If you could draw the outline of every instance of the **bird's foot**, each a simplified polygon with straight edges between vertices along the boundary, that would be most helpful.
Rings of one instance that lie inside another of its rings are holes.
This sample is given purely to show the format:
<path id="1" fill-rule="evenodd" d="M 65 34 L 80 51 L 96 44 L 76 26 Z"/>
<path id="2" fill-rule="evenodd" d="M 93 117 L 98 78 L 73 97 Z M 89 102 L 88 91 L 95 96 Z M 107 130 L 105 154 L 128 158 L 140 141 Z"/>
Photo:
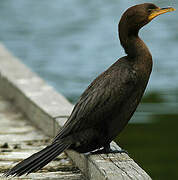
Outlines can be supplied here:
<path id="1" fill-rule="evenodd" d="M 114 149 L 108 148 L 104 148 L 102 149 L 101 149 L 91 152 L 91 154 L 103 154 L 116 153 L 124 153 L 128 154 L 128 152 L 126 150 L 122 149 Z"/>
<path id="2" fill-rule="evenodd" d="M 109 154 L 107 153 L 121 153 L 119 154 L 124 153 L 128 154 L 128 152 L 126 150 L 122 149 L 117 149 L 107 148 L 105 149 L 104 147 L 105 153 Z"/>

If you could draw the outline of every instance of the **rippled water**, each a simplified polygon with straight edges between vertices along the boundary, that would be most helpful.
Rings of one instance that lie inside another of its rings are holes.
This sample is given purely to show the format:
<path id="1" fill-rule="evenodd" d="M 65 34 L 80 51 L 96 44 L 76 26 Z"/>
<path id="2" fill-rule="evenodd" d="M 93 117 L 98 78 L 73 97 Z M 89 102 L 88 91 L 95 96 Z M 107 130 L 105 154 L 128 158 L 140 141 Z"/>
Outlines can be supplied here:
<path id="1" fill-rule="evenodd" d="M 73 1 L 69 0 L 56 0 L 50 1 L 44 0 L 32 1 L 21 0 L 17 1 L 5 0 L 0 2 L 0 39 L 16 56 L 20 57 L 23 62 L 29 66 L 36 72 L 70 100 L 74 103 L 81 93 L 96 76 L 112 64 L 116 60 L 125 54 L 120 45 L 118 38 L 117 25 L 121 15 L 126 8 L 137 3 L 146 2 L 141 0 L 137 1 L 121 0 L 99 0 L 95 1 L 91 0 L 77 0 Z M 178 153 L 173 150 L 178 148 L 178 141 L 174 139 L 178 134 L 176 134 L 176 129 L 178 125 L 178 60 L 178 52 L 177 48 L 178 40 L 178 11 L 160 16 L 141 30 L 140 35 L 146 43 L 152 52 L 154 63 L 153 72 L 147 90 L 145 97 L 137 112 L 133 118 L 131 123 L 121 136 L 119 142 L 132 154 L 153 177 L 163 179 L 167 177 L 172 177 L 175 179 L 178 175 L 174 168 L 178 165 L 178 160 L 174 160 Z M 175 1 L 167 1 L 154 1 L 158 5 L 163 7 L 168 6 L 173 6 L 178 9 L 178 3 Z M 171 152 L 174 152 L 174 158 L 171 156 Z"/>

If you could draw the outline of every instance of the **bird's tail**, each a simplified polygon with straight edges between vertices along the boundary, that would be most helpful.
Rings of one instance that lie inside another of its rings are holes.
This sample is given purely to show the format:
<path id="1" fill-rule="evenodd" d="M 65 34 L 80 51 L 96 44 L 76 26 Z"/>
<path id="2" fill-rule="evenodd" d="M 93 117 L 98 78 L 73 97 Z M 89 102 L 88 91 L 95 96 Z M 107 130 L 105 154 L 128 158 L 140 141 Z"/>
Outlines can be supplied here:
<path id="1" fill-rule="evenodd" d="M 24 174 L 28 174 L 32 172 L 34 172 L 40 169 L 50 162 L 52 160 L 55 158 L 66 149 L 71 145 L 69 144 L 67 144 L 61 141 L 59 142 L 55 142 L 38 152 L 29 157 L 18 164 L 11 169 L 3 175 L 6 176 L 6 177 L 11 175 L 14 176 L 20 176 Z"/>

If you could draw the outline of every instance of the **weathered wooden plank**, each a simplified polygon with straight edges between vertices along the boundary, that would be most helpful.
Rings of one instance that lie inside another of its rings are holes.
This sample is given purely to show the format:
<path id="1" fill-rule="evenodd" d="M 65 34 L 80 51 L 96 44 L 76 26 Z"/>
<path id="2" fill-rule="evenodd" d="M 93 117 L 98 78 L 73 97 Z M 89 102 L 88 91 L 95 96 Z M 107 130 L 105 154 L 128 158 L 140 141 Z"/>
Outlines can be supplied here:
<path id="1" fill-rule="evenodd" d="M 31 125 L 23 115 L 14 108 L 14 105 L 4 100 L 0 97 L 0 117 L 3 117 L 2 122 L 0 119 L 0 179 L 7 179 L 2 177 L 3 173 L 10 169 L 10 168 L 24 159 L 28 157 L 42 149 L 47 145 L 49 141 L 49 137 L 46 136 L 40 131 Z M 84 178 L 80 171 L 72 162 L 66 155 L 65 153 L 61 153 L 55 160 L 51 162 L 46 166 L 42 170 L 32 174 L 18 178 L 13 177 L 12 179 L 48 179 L 77 180 L 75 179 L 81 180 Z M 21 129 L 23 131 L 16 131 Z M 14 132 L 13 127 L 15 130 Z"/>
<path id="2" fill-rule="evenodd" d="M 58 93 L 35 74 L 30 71 L 27 67 L 23 65 L 15 58 L 0 44 L 0 69 L 1 75 L 0 82 L 2 86 L 0 86 L 0 93 L 14 101 L 35 125 L 43 130 L 49 136 L 53 137 L 65 122 L 71 111 L 73 107 L 63 96 Z M 69 156 L 88 178 L 94 180 L 104 180 L 133 179 L 151 179 L 147 173 L 143 170 L 126 154 L 92 155 L 87 155 L 79 154 L 73 151 L 66 151 Z M 114 144 L 115 148 L 120 148 Z"/>
<path id="3" fill-rule="evenodd" d="M 0 93 L 15 101 L 16 105 L 20 107 L 27 116 L 37 127 L 42 128 L 45 133 L 51 136 L 53 135 L 53 118 L 60 116 L 67 116 L 71 113 L 72 105 L 60 94 L 55 91 L 52 87 L 48 85 L 40 78 L 34 73 L 29 70 L 26 66 L 21 63 L 14 57 L 0 44 L 0 80 L 1 84 L 0 89 Z"/>
<path id="4" fill-rule="evenodd" d="M 104 180 L 109 179 L 107 180 L 127 179 L 140 179 L 149 180 L 151 179 L 149 175 L 140 167 L 135 163 L 133 159 L 130 158 L 127 154 L 123 153 L 110 154 L 90 155 L 79 154 L 73 151 L 67 151 L 67 155 L 68 153 L 72 158 L 77 166 L 82 170 L 89 179 L 94 180 Z M 112 142 L 112 148 L 116 149 L 120 149 L 121 148 L 115 144 L 117 143 Z"/>
<path id="5" fill-rule="evenodd" d="M 39 173 L 33 173 L 27 176 L 23 176 L 19 178 L 20 177 L 14 177 L 11 179 L 16 180 L 82 180 L 81 177 L 81 175 L 77 174 L 75 176 L 70 174 L 65 173 L 67 172 L 64 173 L 59 171 L 57 172 L 53 172 L 43 173 L 45 172 Z M 7 180 L 7 178 L 5 178 L 1 177 L 3 175 L 1 174 L 0 174 L 1 180 Z"/>

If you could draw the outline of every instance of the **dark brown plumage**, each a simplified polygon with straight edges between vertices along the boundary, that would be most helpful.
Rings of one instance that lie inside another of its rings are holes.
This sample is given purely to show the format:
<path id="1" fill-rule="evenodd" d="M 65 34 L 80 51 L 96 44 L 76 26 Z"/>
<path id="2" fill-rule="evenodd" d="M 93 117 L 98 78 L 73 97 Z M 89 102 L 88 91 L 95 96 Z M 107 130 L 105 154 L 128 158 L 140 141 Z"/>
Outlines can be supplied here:
<path id="1" fill-rule="evenodd" d="M 127 55 L 121 58 L 93 81 L 80 97 L 64 127 L 59 132 L 51 144 L 39 152 L 26 159 L 14 167 L 5 174 L 6 176 L 13 175 L 19 176 L 24 174 L 33 172 L 39 170 L 66 149 L 69 148 L 81 152 L 88 152 L 103 147 L 105 152 L 110 152 L 110 143 L 123 129 L 125 127 L 135 111 L 139 103 L 147 85 L 152 68 L 152 57 L 147 47 L 141 39 L 139 38 L 138 33 L 141 28 L 148 23 L 155 17 L 160 14 L 175 10 L 172 8 L 166 8 L 162 9 L 150 3 L 146 3 L 130 7 L 123 15 L 119 24 L 119 35 L 120 41 Z"/>

